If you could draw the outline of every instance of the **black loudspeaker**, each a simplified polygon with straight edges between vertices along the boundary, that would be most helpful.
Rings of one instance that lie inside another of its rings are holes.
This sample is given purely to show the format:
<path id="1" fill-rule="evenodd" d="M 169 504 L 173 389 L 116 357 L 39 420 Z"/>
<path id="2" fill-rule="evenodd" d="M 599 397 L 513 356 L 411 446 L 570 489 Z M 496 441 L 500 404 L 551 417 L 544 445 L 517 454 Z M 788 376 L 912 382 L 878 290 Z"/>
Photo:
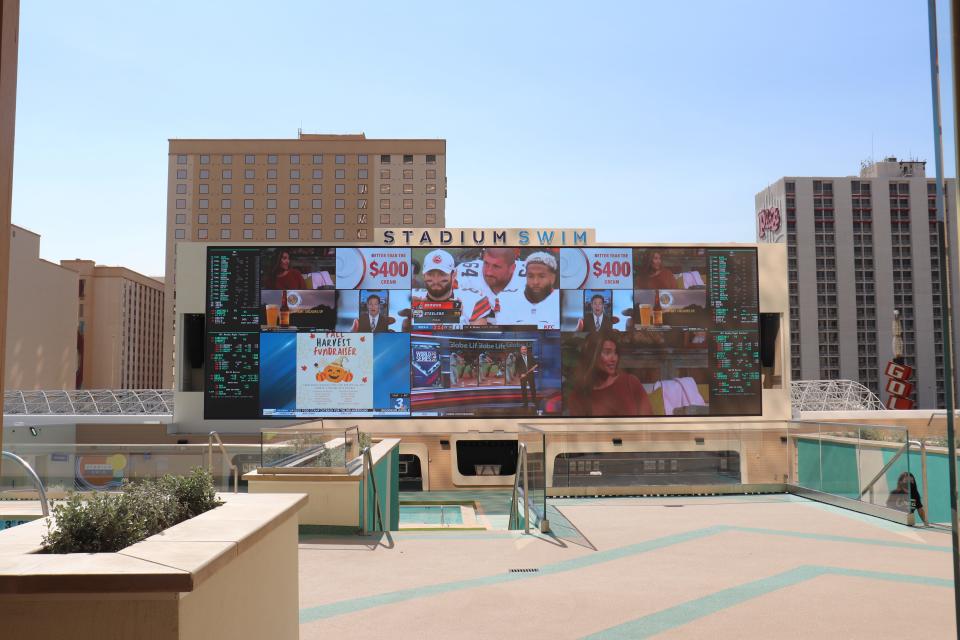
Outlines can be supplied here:
<path id="1" fill-rule="evenodd" d="M 194 369 L 203 368 L 204 352 L 205 322 L 205 316 L 202 314 L 186 314 L 184 318 L 184 327 L 186 356 L 190 367 Z"/>
<path id="2" fill-rule="evenodd" d="M 760 358 L 761 366 L 766 367 L 773 367 L 775 361 L 776 343 L 779 331 L 780 323 L 780 318 L 779 314 L 765 313 L 761 313 L 759 318 L 760 322 Z"/>

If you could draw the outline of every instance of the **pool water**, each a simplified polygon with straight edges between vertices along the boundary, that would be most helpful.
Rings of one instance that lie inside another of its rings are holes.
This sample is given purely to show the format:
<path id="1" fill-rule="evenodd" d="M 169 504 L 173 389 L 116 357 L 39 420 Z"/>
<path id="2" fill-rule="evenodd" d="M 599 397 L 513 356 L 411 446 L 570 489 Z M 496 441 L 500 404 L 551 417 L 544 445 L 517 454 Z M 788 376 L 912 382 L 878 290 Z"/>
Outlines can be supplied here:
<path id="1" fill-rule="evenodd" d="M 408 505 L 400 504 L 400 510 L 399 521 L 401 526 L 418 524 L 437 525 L 463 525 L 463 519 L 460 505 Z"/>

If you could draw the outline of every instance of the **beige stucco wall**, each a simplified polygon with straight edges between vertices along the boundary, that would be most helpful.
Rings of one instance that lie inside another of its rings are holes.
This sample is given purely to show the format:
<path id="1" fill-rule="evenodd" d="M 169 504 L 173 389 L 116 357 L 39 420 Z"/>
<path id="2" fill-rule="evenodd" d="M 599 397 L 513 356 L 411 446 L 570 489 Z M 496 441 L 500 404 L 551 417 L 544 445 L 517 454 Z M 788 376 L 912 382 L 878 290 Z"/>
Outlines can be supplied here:
<path id="1" fill-rule="evenodd" d="M 8 275 L 9 301 L 7 315 L 4 387 L 8 389 L 75 389 L 77 360 L 78 278 L 77 273 L 39 258 L 40 235 L 14 225 L 10 230 L 11 250 L 10 269 Z"/>

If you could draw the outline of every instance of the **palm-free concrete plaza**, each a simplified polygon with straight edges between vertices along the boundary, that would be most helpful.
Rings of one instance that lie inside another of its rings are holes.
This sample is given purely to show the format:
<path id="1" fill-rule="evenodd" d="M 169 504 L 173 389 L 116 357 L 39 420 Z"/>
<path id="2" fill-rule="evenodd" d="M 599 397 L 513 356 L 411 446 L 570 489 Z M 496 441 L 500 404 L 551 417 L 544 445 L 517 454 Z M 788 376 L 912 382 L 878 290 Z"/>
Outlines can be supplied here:
<path id="1" fill-rule="evenodd" d="M 503 531 L 503 517 L 479 502 L 478 520 L 501 528 L 482 531 L 402 531 L 376 537 L 300 535 L 300 638 L 630 638 L 955 638 L 950 539 L 943 528 L 911 528 L 789 495 L 754 496 L 566 499 L 551 500 L 550 519 L 559 537 Z"/>

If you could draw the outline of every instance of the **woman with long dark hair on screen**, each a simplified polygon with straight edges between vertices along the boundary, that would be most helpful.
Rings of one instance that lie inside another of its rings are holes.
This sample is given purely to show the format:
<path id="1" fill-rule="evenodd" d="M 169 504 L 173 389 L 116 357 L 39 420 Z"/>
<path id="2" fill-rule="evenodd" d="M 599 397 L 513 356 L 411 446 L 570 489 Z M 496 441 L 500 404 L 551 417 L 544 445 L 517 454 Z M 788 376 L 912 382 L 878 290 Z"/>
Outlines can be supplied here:
<path id="1" fill-rule="evenodd" d="M 279 250 L 271 266 L 270 271 L 266 274 L 263 285 L 265 289 L 281 290 L 286 289 L 291 290 L 306 289 L 305 281 L 303 276 L 300 271 L 290 266 L 291 258 L 289 251 L 285 250 Z"/>
<path id="2" fill-rule="evenodd" d="M 644 253 L 637 275 L 638 289 L 677 289 L 675 274 L 668 268 L 663 265 L 663 253 L 659 250 L 649 250 Z"/>
<path id="3" fill-rule="evenodd" d="M 612 331 L 601 331 L 588 335 L 581 350 L 573 392 L 569 396 L 569 415 L 581 416 L 647 416 L 653 413 L 651 402 L 640 380 L 635 376 L 620 370 L 620 344 L 616 333 Z"/>

